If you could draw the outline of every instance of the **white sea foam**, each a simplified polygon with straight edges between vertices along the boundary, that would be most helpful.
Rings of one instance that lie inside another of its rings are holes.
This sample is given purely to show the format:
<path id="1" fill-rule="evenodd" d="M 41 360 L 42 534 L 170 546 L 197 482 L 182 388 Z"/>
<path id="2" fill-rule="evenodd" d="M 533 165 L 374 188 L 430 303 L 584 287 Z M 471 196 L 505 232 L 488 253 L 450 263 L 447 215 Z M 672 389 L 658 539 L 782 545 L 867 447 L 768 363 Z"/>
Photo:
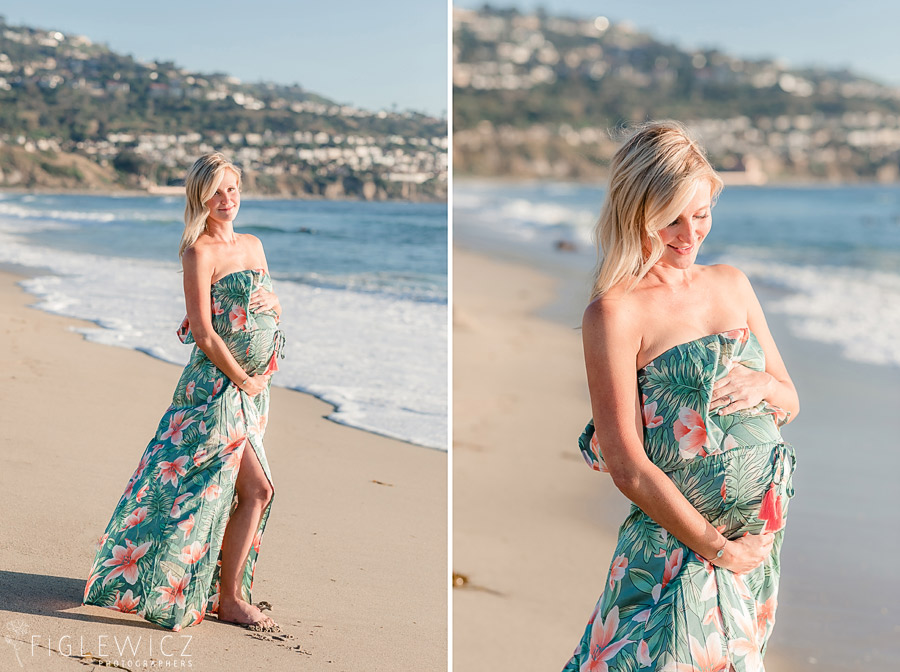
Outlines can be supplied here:
<path id="1" fill-rule="evenodd" d="M 69 210 L 35 209 L 7 202 L 0 201 L 0 216 L 28 219 L 69 220 L 76 220 L 106 222 L 114 221 L 116 218 L 115 214 L 107 212 L 80 212 Z"/>
<path id="2" fill-rule="evenodd" d="M 789 328 L 800 338 L 839 345 L 842 356 L 855 361 L 900 366 L 900 269 L 891 266 L 898 252 L 890 202 L 859 223 L 846 213 L 858 213 L 861 203 L 871 206 L 872 194 L 842 193 L 843 199 L 820 203 L 822 195 L 792 191 L 763 194 L 754 190 L 732 192 L 732 204 L 719 204 L 716 216 L 723 222 L 706 248 L 716 259 L 743 269 L 755 282 L 776 285 L 785 291 L 767 302 L 767 309 L 784 314 Z M 554 238 L 588 243 L 601 200 L 597 191 L 568 185 L 557 194 L 552 184 L 488 184 L 472 182 L 454 186 L 455 229 L 459 239 L 473 239 L 487 249 L 508 253 L 515 241 L 521 243 L 514 258 L 530 257 L 544 263 Z M 885 243 L 877 260 L 880 270 L 861 267 L 850 251 L 859 250 L 859 256 L 873 262 L 873 253 L 867 251 L 874 235 Z M 758 240 L 774 239 L 778 245 L 764 247 L 738 239 L 750 227 Z M 566 257 L 569 265 L 581 264 L 593 253 L 592 245 L 582 245 L 579 258 Z M 838 247 L 849 263 L 825 265 L 824 261 L 832 258 Z M 779 212 L 779 206 L 791 216 L 773 221 L 767 208 Z M 882 228 L 873 232 L 871 217 L 881 217 Z M 836 215 L 831 211 L 843 207 Z"/>
<path id="3" fill-rule="evenodd" d="M 790 291 L 785 296 L 767 302 L 767 308 L 786 315 L 789 328 L 799 337 L 838 345 L 846 358 L 862 362 L 900 366 L 900 275 L 849 267 L 796 266 L 740 257 L 729 253 L 721 260 L 742 269 L 755 282 L 773 284 Z"/>
<path id="4" fill-rule="evenodd" d="M 504 236 L 513 236 L 521 240 L 539 242 L 554 242 L 559 239 L 571 239 L 582 244 L 591 242 L 591 232 L 598 213 L 589 208 L 554 202 L 551 197 L 560 195 L 555 191 L 544 200 L 537 196 L 532 198 L 520 197 L 492 192 L 481 192 L 475 184 L 468 184 L 454 191 L 454 211 L 462 215 L 460 225 L 477 224 Z"/>
<path id="5" fill-rule="evenodd" d="M 337 406 L 331 417 L 335 421 L 444 451 L 447 446 L 446 382 L 447 378 L 447 303 L 416 301 L 400 297 L 311 286 L 275 279 L 276 290 L 284 308 L 283 328 L 287 340 L 286 356 L 273 380 L 274 384 L 309 392 Z M 97 326 L 77 329 L 90 340 L 145 352 L 164 360 L 184 365 L 191 349 L 178 341 L 174 333 L 184 315 L 180 273 L 177 264 L 76 253 L 27 245 L 13 233 L 21 227 L 0 219 L 0 262 L 50 270 L 53 274 L 30 278 L 22 283 L 26 290 L 36 295 L 41 309 L 94 322 Z"/>

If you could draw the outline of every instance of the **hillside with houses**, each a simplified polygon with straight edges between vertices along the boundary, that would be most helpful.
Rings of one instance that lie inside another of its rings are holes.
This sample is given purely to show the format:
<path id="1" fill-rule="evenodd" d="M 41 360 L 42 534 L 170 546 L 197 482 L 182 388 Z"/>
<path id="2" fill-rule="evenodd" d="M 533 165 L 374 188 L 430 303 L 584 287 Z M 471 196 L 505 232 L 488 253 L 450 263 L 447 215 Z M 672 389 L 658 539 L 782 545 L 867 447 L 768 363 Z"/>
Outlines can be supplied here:
<path id="1" fill-rule="evenodd" d="M 570 17 L 487 8 L 479 10 L 454 9 L 453 91 L 454 169 L 457 175 L 558 179 L 593 179 L 602 177 L 617 143 L 615 131 L 628 123 L 661 118 L 681 119 L 699 136 L 717 167 L 733 182 L 763 183 L 767 181 L 894 182 L 900 174 L 900 90 L 849 72 L 813 68 L 797 69 L 775 60 L 745 60 L 716 49 L 688 50 L 664 43 L 626 23 L 615 23 L 604 17 Z"/>
<path id="2" fill-rule="evenodd" d="M 178 184 L 194 157 L 209 151 L 223 151 L 244 168 L 246 189 L 253 193 L 286 196 L 337 198 L 443 200 L 447 192 L 447 121 L 410 111 L 371 111 L 335 102 L 297 86 L 243 82 L 224 73 L 193 73 L 171 62 L 142 62 L 115 52 L 85 36 L 8 24 L 0 17 L 0 187 L 57 190 L 66 189 L 110 191 L 120 189 L 163 191 Z"/>

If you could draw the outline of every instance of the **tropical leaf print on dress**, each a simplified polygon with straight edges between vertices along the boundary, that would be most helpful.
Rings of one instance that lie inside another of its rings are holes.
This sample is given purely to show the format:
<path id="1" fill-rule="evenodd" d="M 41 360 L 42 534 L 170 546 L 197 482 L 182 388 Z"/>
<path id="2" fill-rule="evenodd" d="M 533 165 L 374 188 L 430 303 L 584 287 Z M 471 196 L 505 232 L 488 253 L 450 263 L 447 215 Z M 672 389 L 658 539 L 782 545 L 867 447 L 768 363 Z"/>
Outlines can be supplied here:
<path id="1" fill-rule="evenodd" d="M 752 672 L 762 669 L 762 659 L 774 622 L 780 570 L 780 552 L 794 466 L 794 450 L 781 439 L 779 428 L 788 414 L 764 401 L 753 408 L 721 416 L 710 405 L 713 383 L 737 365 L 764 371 L 764 352 L 749 328 L 706 336 L 671 348 L 637 372 L 644 428 L 644 448 L 650 460 L 666 473 L 693 506 L 728 538 L 735 539 L 746 533 L 776 532 L 772 552 L 763 564 L 744 576 L 716 567 L 687 548 L 633 504 L 620 532 L 605 587 L 576 650 L 563 672 L 658 670 L 685 672 L 692 670 L 730 670 Z M 607 471 L 592 421 L 578 441 L 587 464 L 598 471 Z"/>
<path id="2" fill-rule="evenodd" d="M 252 397 L 238 389 L 196 345 L 176 387 L 171 404 L 160 421 L 105 530 L 85 588 L 84 603 L 140 615 L 147 620 L 174 631 L 200 622 L 208 611 L 217 611 L 221 543 L 227 523 L 236 505 L 234 486 L 244 449 L 251 447 L 271 484 L 271 477 L 262 441 L 268 414 L 269 390 Z M 273 312 L 252 312 L 249 307 L 250 294 L 258 288 L 273 289 L 268 274 L 262 270 L 246 270 L 226 275 L 211 286 L 212 325 L 244 370 L 250 374 L 275 372 L 284 341 Z M 243 572 L 241 597 L 250 603 L 253 574 L 261 540 L 272 502 L 262 514 Z M 184 343 L 194 343 L 186 317 L 177 334 Z"/>

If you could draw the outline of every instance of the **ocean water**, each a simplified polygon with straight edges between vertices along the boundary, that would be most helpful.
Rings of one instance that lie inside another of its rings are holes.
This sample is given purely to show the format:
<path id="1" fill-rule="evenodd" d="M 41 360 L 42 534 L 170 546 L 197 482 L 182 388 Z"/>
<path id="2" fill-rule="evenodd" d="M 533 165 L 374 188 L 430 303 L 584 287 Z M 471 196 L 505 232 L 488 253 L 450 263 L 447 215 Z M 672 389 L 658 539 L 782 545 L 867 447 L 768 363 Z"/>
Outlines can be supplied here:
<path id="1" fill-rule="evenodd" d="M 272 384 L 311 393 L 336 406 L 332 420 L 432 448 L 447 449 L 447 207 L 442 204 L 384 203 L 243 199 L 235 230 L 256 235 L 262 240 L 276 291 L 283 305 L 282 328 L 287 338 L 286 355 Z M 32 269 L 23 287 L 37 296 L 39 309 L 92 321 L 97 326 L 80 330 L 89 340 L 138 350 L 177 364 L 186 363 L 191 349 L 178 341 L 174 333 L 185 313 L 177 250 L 183 225 L 184 197 L 0 194 L 0 263 Z"/>
<path id="2" fill-rule="evenodd" d="M 713 227 L 700 252 L 699 263 L 729 263 L 745 271 L 758 291 L 767 292 L 766 310 L 783 314 L 792 332 L 801 338 L 835 344 L 849 360 L 900 367 L 900 188 L 871 186 L 773 187 L 726 187 L 713 210 Z M 533 261 L 585 279 L 581 307 L 589 289 L 589 278 L 597 256 L 590 236 L 604 197 L 603 188 L 578 184 L 533 182 L 515 183 L 456 181 L 454 185 L 454 240 L 521 261 Z M 556 249 L 562 242 L 569 250 Z"/>
<path id="3" fill-rule="evenodd" d="M 801 397 L 801 414 L 783 433 L 797 449 L 796 491 L 785 538 L 777 625 L 769 648 L 783 670 L 813 671 L 900 670 L 900 613 L 895 602 L 900 586 L 895 567 L 900 545 L 895 531 L 900 521 L 894 488 L 882 484 L 900 468 L 896 437 L 900 429 L 896 408 L 900 400 L 900 191 L 895 186 L 839 186 L 835 187 L 726 187 L 714 209 L 712 229 L 701 250 L 700 263 L 728 262 L 746 271 L 762 299 L 770 321 Z M 583 185 L 454 181 L 454 243 L 494 256 L 532 265 L 561 281 L 557 308 L 546 315 L 575 328 L 588 297 L 596 255 L 590 234 L 604 197 L 603 189 Z M 598 526 L 613 525 L 608 510 L 596 512 Z M 798 338 L 782 338 L 784 328 Z M 580 426 L 572 428 L 572 445 L 579 431 Z"/>

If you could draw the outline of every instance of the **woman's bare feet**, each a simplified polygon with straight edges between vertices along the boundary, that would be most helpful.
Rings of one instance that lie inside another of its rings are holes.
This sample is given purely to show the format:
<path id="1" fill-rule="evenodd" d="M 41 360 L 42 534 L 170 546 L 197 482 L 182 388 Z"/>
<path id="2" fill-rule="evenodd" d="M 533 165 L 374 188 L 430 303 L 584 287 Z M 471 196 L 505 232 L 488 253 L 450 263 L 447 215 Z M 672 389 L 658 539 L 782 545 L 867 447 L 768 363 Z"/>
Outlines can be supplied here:
<path id="1" fill-rule="evenodd" d="M 268 632 L 281 632 L 280 628 L 274 620 L 263 614 L 261 610 L 243 600 L 221 600 L 217 612 L 218 620 L 225 622 L 243 626 L 255 631 Z"/>

